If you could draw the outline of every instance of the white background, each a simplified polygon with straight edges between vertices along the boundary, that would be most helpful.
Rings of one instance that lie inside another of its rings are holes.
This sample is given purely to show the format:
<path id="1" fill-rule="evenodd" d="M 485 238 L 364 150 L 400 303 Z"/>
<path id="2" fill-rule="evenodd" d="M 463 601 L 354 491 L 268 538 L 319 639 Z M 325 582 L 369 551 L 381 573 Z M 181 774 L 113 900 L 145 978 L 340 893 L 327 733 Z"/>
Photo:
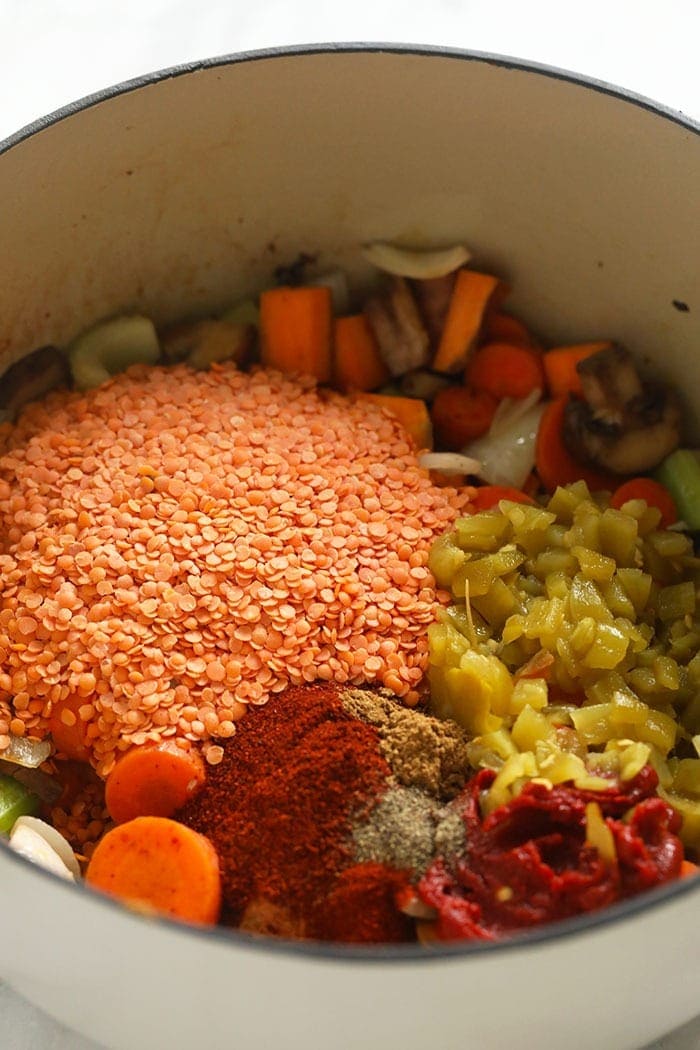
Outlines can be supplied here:
<path id="1" fill-rule="evenodd" d="M 700 121 L 700 0 L 582 0 L 359 0 L 179 0 L 0 0 L 0 139 L 42 115 L 94 91 L 145 72 L 206 57 L 277 45 L 337 41 L 373 41 L 444 45 L 498 53 L 552 65 L 599 79 L 638 92 Z M 0 984 L 0 1046 L 5 1050 L 87 1050 L 89 1044 L 55 1025 Z M 654 1046 L 666 1050 L 696 1050 L 700 1045 L 700 1024 L 695 1023 Z"/>

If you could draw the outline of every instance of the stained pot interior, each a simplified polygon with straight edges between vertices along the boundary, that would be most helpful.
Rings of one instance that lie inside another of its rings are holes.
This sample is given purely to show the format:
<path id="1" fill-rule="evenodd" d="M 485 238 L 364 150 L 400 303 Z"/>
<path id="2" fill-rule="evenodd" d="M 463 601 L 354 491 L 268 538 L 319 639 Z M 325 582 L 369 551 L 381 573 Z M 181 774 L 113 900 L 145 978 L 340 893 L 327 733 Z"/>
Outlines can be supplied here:
<path id="1" fill-rule="evenodd" d="M 636 103 L 562 79 L 463 55 L 347 51 L 261 57 L 192 70 L 105 98 L 13 144 L 0 158 L 3 251 L 0 287 L 0 368 L 45 342 L 63 344 L 90 322 L 121 311 L 142 311 L 161 321 L 215 310 L 269 281 L 274 268 L 304 251 L 317 256 L 319 269 L 340 261 L 360 285 L 367 276 L 358 261 L 357 243 L 383 237 L 420 245 L 466 241 L 479 265 L 505 275 L 513 285 L 510 302 L 550 343 L 612 336 L 661 366 L 691 400 L 695 394 L 695 351 L 700 333 L 700 303 L 697 293 L 697 244 L 700 227 L 700 139 L 692 130 Z"/>

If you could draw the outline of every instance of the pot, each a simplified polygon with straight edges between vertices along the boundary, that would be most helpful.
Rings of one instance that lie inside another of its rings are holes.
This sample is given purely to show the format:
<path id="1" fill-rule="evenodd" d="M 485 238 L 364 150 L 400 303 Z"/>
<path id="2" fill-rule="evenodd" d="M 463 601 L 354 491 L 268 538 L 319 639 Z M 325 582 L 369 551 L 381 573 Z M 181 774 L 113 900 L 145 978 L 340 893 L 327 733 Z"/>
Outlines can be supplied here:
<path id="1" fill-rule="evenodd" d="M 366 279 L 356 246 L 376 238 L 435 245 L 465 241 L 480 264 L 513 281 L 512 307 L 550 344 L 614 336 L 680 389 L 690 418 L 700 406 L 700 301 L 697 266 L 700 243 L 700 139 L 696 125 L 647 101 L 558 71 L 485 55 L 431 49 L 343 45 L 232 56 L 152 75 L 87 99 L 24 130 L 0 146 L 4 276 L 0 284 L 0 370 L 43 343 L 64 344 L 87 325 L 110 314 L 138 309 L 160 323 L 219 309 L 269 282 L 274 267 L 308 251 L 322 265 L 341 264 L 360 288 Z M 0 970 L 17 991 L 75 1029 L 115 1049 L 244 1046 L 354 1050 L 360 1046 L 492 1050 L 511 1045 L 622 1050 L 647 1043 L 697 1013 L 700 948 L 695 932 L 700 886 L 688 880 L 592 916 L 543 929 L 502 944 L 368 950 L 262 941 L 227 931 L 197 929 L 132 913 L 114 902 L 34 868 L 0 844 L 0 878 L 5 902 Z"/>

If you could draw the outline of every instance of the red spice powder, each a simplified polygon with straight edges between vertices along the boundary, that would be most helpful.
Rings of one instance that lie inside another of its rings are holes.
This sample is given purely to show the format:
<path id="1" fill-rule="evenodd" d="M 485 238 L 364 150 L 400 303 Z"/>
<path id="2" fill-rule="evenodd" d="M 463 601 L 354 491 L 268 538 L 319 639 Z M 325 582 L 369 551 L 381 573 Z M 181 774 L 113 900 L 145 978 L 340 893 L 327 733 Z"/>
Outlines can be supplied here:
<path id="1" fill-rule="evenodd" d="M 344 710 L 337 687 L 325 684 L 290 688 L 242 720 L 219 765 L 210 770 L 205 789 L 177 815 L 180 820 L 210 838 L 218 853 L 222 870 L 223 906 L 222 923 L 237 926 L 250 904 L 254 910 L 263 902 L 280 907 L 290 926 L 313 938 L 376 941 L 402 939 L 410 934 L 402 920 L 396 923 L 393 896 L 396 874 L 378 864 L 372 872 L 359 872 L 360 892 L 352 894 L 348 874 L 335 890 L 339 875 L 353 864 L 350 847 L 351 820 L 358 820 L 384 792 L 391 771 L 379 752 L 377 730 L 351 717 Z M 361 929 L 339 928 L 339 905 L 348 894 L 369 909 Z M 368 874 L 373 892 L 366 896 Z"/>

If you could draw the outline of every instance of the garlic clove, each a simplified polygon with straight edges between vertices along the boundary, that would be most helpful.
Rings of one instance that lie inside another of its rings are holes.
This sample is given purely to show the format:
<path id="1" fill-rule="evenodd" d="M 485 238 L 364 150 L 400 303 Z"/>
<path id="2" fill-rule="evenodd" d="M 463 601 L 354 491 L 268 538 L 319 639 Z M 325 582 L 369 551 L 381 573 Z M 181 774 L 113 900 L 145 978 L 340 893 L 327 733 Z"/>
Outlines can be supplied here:
<path id="1" fill-rule="evenodd" d="M 48 846 L 52 848 L 77 881 L 81 878 L 81 870 L 74 851 L 64 836 L 55 828 L 47 822 L 36 817 L 27 815 L 18 818 L 13 827 L 11 837 L 16 833 L 18 829 L 24 827 L 28 828 L 44 839 Z"/>
<path id="2" fill-rule="evenodd" d="M 70 881 L 75 881 L 75 877 L 55 850 L 48 843 L 45 838 L 32 828 L 24 824 L 19 826 L 15 825 L 9 839 L 10 847 L 26 859 L 63 879 Z"/>

